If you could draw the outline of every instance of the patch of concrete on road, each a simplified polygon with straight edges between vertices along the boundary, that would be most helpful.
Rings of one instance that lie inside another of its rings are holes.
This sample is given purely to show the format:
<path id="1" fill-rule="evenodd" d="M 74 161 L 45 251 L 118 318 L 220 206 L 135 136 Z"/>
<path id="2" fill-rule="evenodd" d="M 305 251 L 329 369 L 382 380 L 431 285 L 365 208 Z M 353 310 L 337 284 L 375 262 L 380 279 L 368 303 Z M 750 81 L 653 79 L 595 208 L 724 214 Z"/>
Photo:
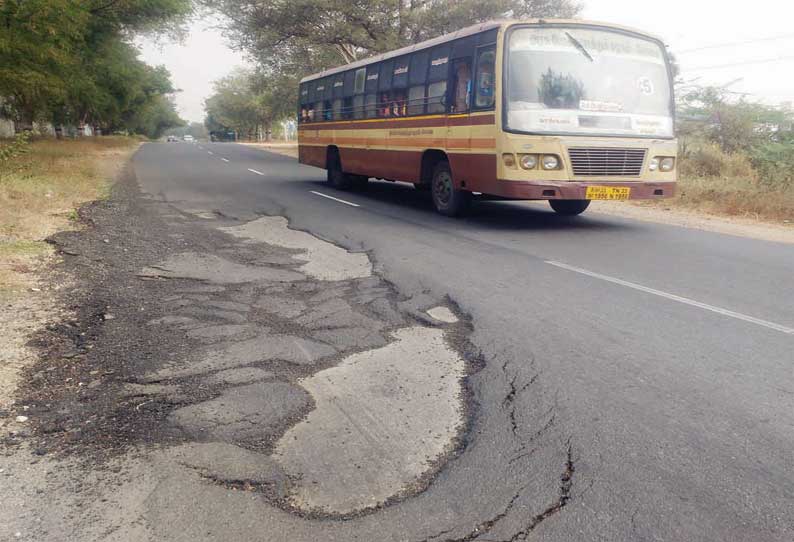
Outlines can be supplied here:
<path id="1" fill-rule="evenodd" d="M 290 498 L 293 505 L 304 510 L 336 514 L 346 514 L 376 506 L 410 489 L 452 446 L 464 422 L 461 378 L 464 374 L 464 360 L 445 343 L 443 330 L 423 327 L 409 327 L 393 332 L 394 342 L 382 348 L 352 355 L 336 366 L 319 372 L 299 382 L 315 399 L 316 407 L 304 421 L 291 428 L 277 443 L 275 456 L 289 474 L 297 479 Z"/>
<path id="2" fill-rule="evenodd" d="M 224 370 L 206 377 L 203 381 L 206 384 L 211 386 L 222 385 L 235 385 L 246 384 L 257 381 L 270 379 L 274 377 L 274 373 L 255 367 L 244 367 L 240 368 Z"/>
<path id="3" fill-rule="evenodd" d="M 337 351 L 329 345 L 308 339 L 290 335 L 273 335 L 266 333 L 249 340 L 224 343 L 206 350 L 200 360 L 186 364 L 174 364 L 148 375 L 146 379 L 153 380 L 191 376 L 219 370 L 249 365 L 258 362 L 284 361 L 298 365 L 311 365 L 326 357 L 334 355 Z"/>
<path id="4" fill-rule="evenodd" d="M 285 318 L 295 318 L 307 310 L 308 306 L 306 303 L 293 297 L 285 297 L 272 295 L 261 296 L 258 301 L 254 303 L 254 307 L 259 308 L 269 313 L 278 315 Z"/>
<path id="5" fill-rule="evenodd" d="M 438 306 L 430 309 L 425 312 L 433 318 L 438 321 L 445 323 L 454 323 L 458 322 L 458 318 L 449 308 L 442 306 Z"/>
<path id="6" fill-rule="evenodd" d="M 251 339 L 262 332 L 264 328 L 251 324 L 222 324 L 202 327 L 194 327 L 187 332 L 187 336 L 198 341 L 206 343 L 213 343 L 225 340 L 242 340 Z"/>
<path id="7" fill-rule="evenodd" d="M 189 443 L 166 449 L 163 454 L 181 464 L 197 471 L 206 478 L 229 485 L 249 485 L 265 491 L 270 497 L 278 499 L 285 497 L 289 481 L 283 470 L 278 463 L 268 456 L 247 450 L 229 443 L 212 442 L 210 443 Z"/>
<path id="8" fill-rule="evenodd" d="M 240 226 L 222 227 L 221 230 L 234 236 L 256 242 L 265 243 L 286 248 L 304 250 L 304 254 L 295 255 L 295 259 L 307 262 L 301 266 L 301 270 L 311 277 L 321 280 L 336 281 L 367 277 L 372 275 L 372 265 L 367 254 L 352 253 L 331 243 L 324 241 L 306 232 L 290 229 L 286 218 L 279 216 L 271 216 L 258 219 Z"/>
<path id="9" fill-rule="evenodd" d="M 217 398 L 177 409 L 169 415 L 169 419 L 193 438 L 200 440 L 214 439 L 230 442 L 236 442 L 266 438 L 276 428 L 288 422 L 289 419 L 301 415 L 311 404 L 311 400 L 306 390 L 292 384 L 281 382 L 258 382 L 244 386 L 229 389 Z"/>
<path id="10" fill-rule="evenodd" d="M 297 281 L 306 278 L 299 273 L 289 270 L 240 264 L 215 255 L 191 252 L 172 255 L 160 264 L 143 269 L 138 275 L 142 277 L 154 278 L 187 279 L 200 280 L 222 284 L 231 284 L 262 281 L 285 282 Z"/>

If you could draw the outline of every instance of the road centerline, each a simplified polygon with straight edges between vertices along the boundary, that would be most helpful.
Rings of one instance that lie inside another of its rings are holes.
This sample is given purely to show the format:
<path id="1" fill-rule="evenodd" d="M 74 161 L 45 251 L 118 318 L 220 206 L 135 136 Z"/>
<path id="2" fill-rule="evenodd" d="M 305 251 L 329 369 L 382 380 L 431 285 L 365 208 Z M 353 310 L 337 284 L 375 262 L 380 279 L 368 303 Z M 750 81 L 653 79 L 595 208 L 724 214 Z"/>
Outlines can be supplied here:
<path id="1" fill-rule="evenodd" d="M 794 335 L 794 329 L 772 322 L 694 300 L 624 280 L 563 263 L 551 260 L 546 260 L 545 263 L 560 268 L 609 282 L 688 305 L 736 319 L 751 323 L 790 335 Z"/>
<path id="2" fill-rule="evenodd" d="M 329 199 L 348 205 L 354 207 L 361 207 L 360 205 L 355 203 L 344 200 L 319 192 L 311 190 L 310 192 L 316 195 Z"/>
<path id="3" fill-rule="evenodd" d="M 221 158 L 221 160 L 228 163 L 229 162 L 231 161 L 225 158 Z"/>
<path id="4" fill-rule="evenodd" d="M 254 169 L 248 168 L 248 171 L 256 174 L 262 176 L 266 175 L 265 174 L 259 171 Z"/>

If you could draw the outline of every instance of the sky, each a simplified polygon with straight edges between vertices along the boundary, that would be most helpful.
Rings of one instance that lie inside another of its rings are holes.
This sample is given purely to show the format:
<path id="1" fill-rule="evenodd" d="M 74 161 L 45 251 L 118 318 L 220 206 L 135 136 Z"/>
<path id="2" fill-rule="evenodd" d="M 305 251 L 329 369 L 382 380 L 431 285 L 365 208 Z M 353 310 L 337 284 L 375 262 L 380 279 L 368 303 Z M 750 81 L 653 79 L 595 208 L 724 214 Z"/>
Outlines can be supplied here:
<path id="1" fill-rule="evenodd" d="M 794 100 L 794 3 L 783 0 L 756 0 L 751 3 L 708 0 L 666 0 L 660 3 L 644 0 L 584 0 L 582 18 L 625 25 L 652 33 L 663 39 L 675 54 L 681 67 L 681 76 L 698 84 L 729 84 L 728 89 L 771 104 Z M 197 21 L 191 27 L 189 37 L 182 43 L 156 43 L 144 40 L 139 43 L 144 61 L 156 65 L 163 64 L 171 71 L 175 85 L 182 90 L 175 96 L 179 111 L 186 120 L 202 122 L 204 117 L 203 102 L 212 92 L 212 82 L 246 63 L 244 55 L 228 47 L 219 31 L 212 28 L 213 21 Z"/>

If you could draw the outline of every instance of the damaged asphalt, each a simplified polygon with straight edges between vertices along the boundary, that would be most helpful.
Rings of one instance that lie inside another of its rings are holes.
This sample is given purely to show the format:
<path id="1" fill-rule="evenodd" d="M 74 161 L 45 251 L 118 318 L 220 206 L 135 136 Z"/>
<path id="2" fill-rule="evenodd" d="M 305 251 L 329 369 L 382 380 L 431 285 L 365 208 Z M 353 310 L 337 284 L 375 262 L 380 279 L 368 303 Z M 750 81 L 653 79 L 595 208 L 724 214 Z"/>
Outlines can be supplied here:
<path id="1" fill-rule="evenodd" d="M 497 522 L 482 520 L 499 499 L 481 490 L 471 465 L 481 471 L 472 440 L 484 433 L 500 434 L 480 411 L 475 379 L 486 363 L 468 339 L 472 323 L 452 302 L 426 292 L 412 299 L 373 272 L 368 254 L 352 253 L 303 232 L 288 229 L 285 218 L 267 216 L 228 217 L 187 211 L 142 196 L 132 169 L 128 167 L 110 199 L 80 209 L 84 230 L 59 234 L 51 240 L 65 260 L 55 272 L 73 276 L 77 284 L 62 297 L 76 317 L 49 328 L 35 339 L 42 359 L 31 369 L 16 402 L 27 406 L 33 434 L 8 439 L 8 449 L 31 443 L 51 462 L 70 461 L 73 466 L 51 483 L 47 493 L 57 494 L 86 472 L 101 473 L 102 485 L 83 487 L 72 518 L 47 517 L 45 508 L 28 537 L 46 539 L 139 539 L 176 540 L 248 538 L 267 528 L 270 540 L 347 540 L 423 539 L 443 525 L 465 537 L 489 531 Z M 218 506 L 236 516 L 238 504 L 217 499 L 218 490 L 256 507 L 231 535 Z M 519 488 L 518 467 L 504 462 L 498 494 Z M 114 500 L 134 501 L 143 493 L 147 495 L 136 516 L 117 515 Z M 479 448 L 479 454 L 492 455 L 492 440 Z M 143 477 L 154 485 L 139 488 Z M 520 496 L 510 496 L 511 509 Z"/>
<path id="2" fill-rule="evenodd" d="M 32 540 L 504 541 L 525 540 L 791 540 L 794 529 L 790 414 L 792 407 L 789 337 L 548 266 L 548 260 L 565 262 L 784 323 L 792 321 L 790 290 L 769 296 L 768 283 L 785 283 L 794 255 L 770 244 L 592 214 L 572 220 L 517 204 L 484 201 L 466 221 L 435 216 L 425 194 L 400 185 L 374 182 L 365 193 L 332 193 L 357 203 L 356 209 L 312 194 L 327 191 L 319 170 L 299 166 L 291 159 L 237 145 L 213 144 L 214 157 L 192 145 L 146 145 L 140 150 L 109 199 L 81 209 L 85 229 L 53 238 L 65 260 L 52 272 L 77 279 L 61 300 L 75 314 L 35 338 L 42 360 L 28 372 L 16 403 L 29 421 L 2 443 L 0 480 L 23 498 L 0 512 L 0 524 Z M 410 348 L 399 347 L 406 335 L 422 338 Z"/>

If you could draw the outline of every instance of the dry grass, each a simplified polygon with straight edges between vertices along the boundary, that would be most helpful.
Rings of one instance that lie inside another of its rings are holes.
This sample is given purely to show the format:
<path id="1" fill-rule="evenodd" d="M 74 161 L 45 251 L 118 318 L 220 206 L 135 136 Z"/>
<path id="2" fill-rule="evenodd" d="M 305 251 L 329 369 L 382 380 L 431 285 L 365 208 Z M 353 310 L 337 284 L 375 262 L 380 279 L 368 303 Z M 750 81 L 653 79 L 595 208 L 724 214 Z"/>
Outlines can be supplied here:
<path id="1" fill-rule="evenodd" d="M 688 150 L 685 156 L 680 159 L 677 194 L 673 199 L 646 203 L 650 205 L 685 208 L 711 214 L 727 216 L 735 216 L 776 223 L 794 220 L 794 187 L 772 182 L 764 182 L 752 165 L 748 157 L 741 153 L 725 153 L 715 145 L 701 143 Z"/>
<path id="2" fill-rule="evenodd" d="M 298 156 L 298 148 L 297 143 L 292 142 L 290 143 L 286 143 L 274 142 L 266 143 L 244 142 L 243 144 L 255 147 L 286 156 L 297 158 Z"/>
<path id="3" fill-rule="evenodd" d="M 43 140 L 32 143 L 28 152 L 9 164 L 0 165 L 0 294 L 7 294 L 30 285 L 36 268 L 51 254 L 50 248 L 43 240 L 56 232 L 74 227 L 75 210 L 81 203 L 105 197 L 113 177 L 139 143 L 136 139 L 120 137 L 104 137 L 76 140 Z"/>

